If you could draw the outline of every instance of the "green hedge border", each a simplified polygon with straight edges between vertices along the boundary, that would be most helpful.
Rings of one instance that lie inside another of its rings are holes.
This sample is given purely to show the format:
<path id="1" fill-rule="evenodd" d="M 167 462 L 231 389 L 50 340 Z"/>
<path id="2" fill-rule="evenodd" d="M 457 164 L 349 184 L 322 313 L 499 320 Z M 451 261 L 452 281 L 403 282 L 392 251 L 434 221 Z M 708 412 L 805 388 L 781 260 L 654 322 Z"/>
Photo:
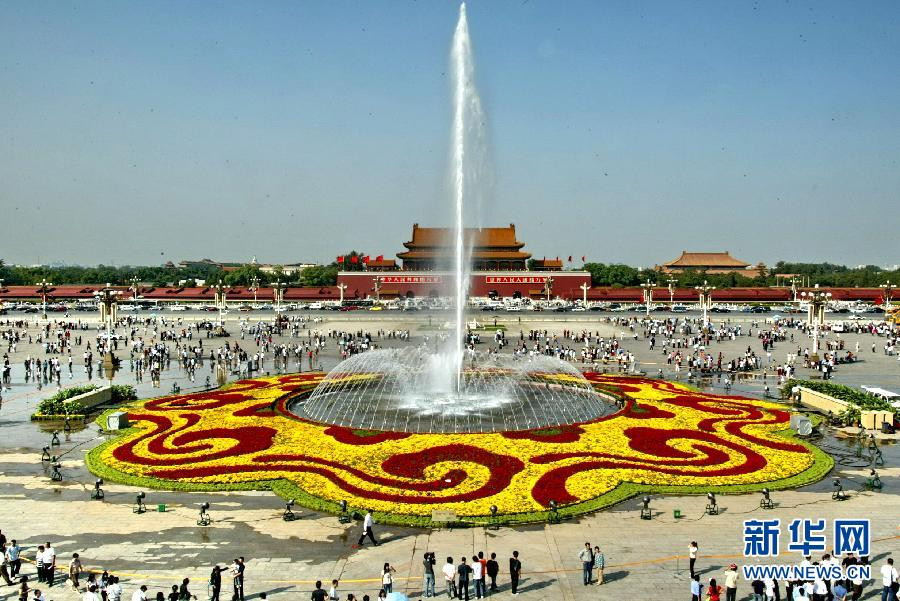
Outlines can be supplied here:
<path id="1" fill-rule="evenodd" d="M 833 458 L 816 446 L 795 436 L 791 428 L 775 432 L 779 437 L 806 447 L 813 456 L 813 464 L 804 471 L 784 479 L 751 484 L 709 485 L 699 486 L 652 485 L 625 481 L 612 490 L 592 499 L 558 508 L 558 518 L 567 519 L 602 510 L 634 497 L 647 494 L 659 495 L 670 494 L 682 496 L 703 495 L 709 492 L 720 494 L 742 494 L 759 492 L 764 488 L 779 490 L 798 488 L 824 479 L 835 466 Z M 103 463 L 100 458 L 105 449 L 116 443 L 121 436 L 134 432 L 136 427 L 116 431 L 117 435 L 89 451 L 85 457 L 88 470 L 95 475 L 108 481 L 144 488 L 190 492 L 218 492 L 260 490 L 270 490 L 283 499 L 292 499 L 309 510 L 336 514 L 340 512 L 339 503 L 313 496 L 292 482 L 283 479 L 261 480 L 252 482 L 227 484 L 182 482 L 161 479 L 148 476 L 137 476 L 116 470 Z M 451 524 L 434 523 L 429 516 L 379 512 L 372 512 L 377 522 L 388 525 L 416 527 L 433 527 L 512 525 L 548 522 L 552 516 L 549 510 L 498 515 L 497 519 L 490 516 L 466 516 Z M 106 416 L 131 406 L 127 404 L 121 408 L 110 409 L 102 413 L 95 421 L 105 430 Z M 348 507 L 348 512 L 365 511 L 365 507 Z"/>

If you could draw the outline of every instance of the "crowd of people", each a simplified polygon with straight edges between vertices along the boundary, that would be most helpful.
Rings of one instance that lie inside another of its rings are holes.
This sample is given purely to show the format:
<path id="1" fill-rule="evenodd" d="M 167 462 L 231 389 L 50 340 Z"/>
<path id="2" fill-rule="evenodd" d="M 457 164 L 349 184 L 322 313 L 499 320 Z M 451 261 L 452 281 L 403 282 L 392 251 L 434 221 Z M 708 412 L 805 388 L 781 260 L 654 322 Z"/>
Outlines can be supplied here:
<path id="1" fill-rule="evenodd" d="M 695 569 L 695 563 L 698 553 L 696 542 L 692 542 L 689 548 L 690 562 L 690 586 L 691 601 L 735 601 L 740 598 L 755 601 L 857 601 L 862 598 L 868 582 L 858 577 L 848 578 L 800 580 L 790 579 L 781 581 L 771 578 L 755 578 L 748 583 L 750 597 L 738 596 L 740 573 L 737 564 L 731 563 L 720 578 L 711 577 L 706 584 L 701 583 L 700 575 Z M 900 580 L 892 558 L 888 557 L 877 571 L 873 566 L 871 572 L 872 580 L 881 601 L 897 601 L 900 588 Z M 818 562 L 807 556 L 798 564 L 801 569 L 817 566 L 824 568 L 838 565 L 846 576 L 849 566 L 864 566 L 869 564 L 868 557 L 857 557 L 852 553 L 848 553 L 842 558 L 825 553 Z"/>

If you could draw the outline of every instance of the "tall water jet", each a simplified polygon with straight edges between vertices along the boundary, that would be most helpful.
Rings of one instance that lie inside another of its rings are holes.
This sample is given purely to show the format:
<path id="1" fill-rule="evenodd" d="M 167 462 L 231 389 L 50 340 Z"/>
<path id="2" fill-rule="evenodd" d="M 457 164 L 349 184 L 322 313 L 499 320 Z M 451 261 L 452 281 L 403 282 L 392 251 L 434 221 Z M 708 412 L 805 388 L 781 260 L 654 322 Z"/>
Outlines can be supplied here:
<path id="1" fill-rule="evenodd" d="M 439 349 L 426 344 L 415 348 L 371 350 L 352 357 L 337 365 L 308 396 L 298 396 L 291 404 L 291 410 L 303 419 L 354 429 L 409 432 L 487 432 L 526 430 L 592 421 L 615 409 L 609 399 L 598 393 L 574 366 L 555 357 L 527 354 L 500 355 L 463 350 L 466 333 L 465 310 L 469 277 L 469 255 L 464 225 L 466 214 L 476 213 L 485 182 L 486 164 L 485 119 L 474 82 L 474 68 L 465 7 L 462 3 L 452 45 L 453 113 L 451 171 L 455 213 L 454 239 L 455 269 L 455 337 Z"/>
<path id="2" fill-rule="evenodd" d="M 470 154 L 478 161 L 477 153 L 470 153 L 470 146 L 480 143 L 483 115 L 480 99 L 474 84 L 474 66 L 465 3 L 461 3 L 459 11 L 459 16 L 453 39 L 451 55 L 454 88 L 453 95 L 454 105 L 452 143 L 453 185 L 455 205 L 455 222 L 454 226 L 455 248 L 455 339 L 451 348 L 452 358 L 451 364 L 455 372 L 455 392 L 459 393 L 463 387 L 462 382 L 463 341 L 466 333 L 465 316 L 468 282 L 468 262 L 464 234 L 464 210 L 468 190 L 472 187 L 474 175 L 482 165 L 467 165 Z"/>

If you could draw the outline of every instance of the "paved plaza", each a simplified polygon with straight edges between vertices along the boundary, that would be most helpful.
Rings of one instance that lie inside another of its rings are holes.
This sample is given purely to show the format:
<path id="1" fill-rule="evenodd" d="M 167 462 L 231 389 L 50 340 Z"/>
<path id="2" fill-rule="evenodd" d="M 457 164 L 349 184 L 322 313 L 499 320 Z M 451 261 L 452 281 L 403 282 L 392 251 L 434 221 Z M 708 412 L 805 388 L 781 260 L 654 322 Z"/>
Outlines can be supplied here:
<path id="1" fill-rule="evenodd" d="M 888 555 L 900 555 L 900 451 L 897 444 L 881 443 L 886 465 L 878 469 L 885 488 L 877 493 L 862 489 L 870 468 L 867 457 L 857 457 L 852 441 L 829 433 L 818 443 L 836 458 L 836 469 L 851 497 L 845 502 L 833 502 L 831 478 L 799 490 L 774 492 L 775 510 L 759 509 L 760 494 L 720 496 L 721 514 L 705 516 L 703 496 L 653 497 L 653 520 L 640 520 L 638 500 L 626 501 L 606 511 L 557 524 L 491 529 L 420 530 L 376 525 L 375 535 L 383 545 L 356 547 L 360 524 L 340 524 L 337 517 L 299 510 L 300 521 L 282 521 L 283 500 L 268 492 L 202 493 L 147 491 L 148 512 L 140 515 L 131 512 L 138 489 L 107 482 L 104 501 L 89 500 L 94 478 L 84 467 L 83 454 L 106 438 L 93 423 L 61 436 L 62 483 L 50 482 L 48 466 L 39 459 L 55 425 L 29 422 L 38 401 L 56 390 L 56 384 L 24 383 L 20 369 L 25 356 L 44 356 L 39 345 L 20 344 L 10 359 L 14 367 L 11 387 L 4 391 L 0 419 L 4 435 L 0 441 L 0 527 L 8 538 L 17 538 L 27 559 L 33 556 L 36 545 L 51 540 L 63 566 L 77 552 L 88 569 L 110 571 L 123 577 L 126 599 L 139 584 L 148 584 L 149 592 L 166 591 L 187 576 L 197 597 L 206 599 L 206 583 L 212 564 L 227 565 L 238 555 L 247 558 L 245 596 L 308 600 L 314 581 L 339 579 L 341 594 L 377 595 L 382 564 L 389 562 L 396 569 L 395 588 L 416 599 L 422 596 L 423 553 L 435 551 L 439 570 L 446 558 L 496 553 L 501 566 L 499 597 L 510 595 L 507 562 L 510 552 L 519 550 L 523 564 L 522 599 L 690 598 L 686 553 L 690 540 L 699 542 L 701 578 L 720 577 L 729 562 L 742 563 L 742 520 L 761 517 L 794 518 L 871 518 L 874 544 L 871 560 L 878 567 Z M 635 353 L 637 368 L 653 376 L 661 368 L 668 377 L 676 376 L 657 347 L 652 353 L 641 333 L 635 341 L 629 327 L 606 321 L 606 315 L 498 315 L 498 323 L 507 325 L 507 339 L 518 339 L 518 330 L 588 331 L 621 338 L 624 348 Z M 380 346 L 417 344 L 424 335 L 434 335 L 446 315 L 340 315 L 322 314 L 303 331 L 371 332 Z M 855 386 L 866 383 L 900 390 L 900 363 L 881 352 L 882 339 L 868 335 L 845 334 L 847 349 L 860 340 L 862 362 L 838 366 L 833 379 Z M 193 383 L 173 361 L 155 388 L 148 378 L 138 383 L 126 360 L 112 382 L 136 384 L 141 397 L 168 394 L 175 382 L 185 391 L 204 387 L 208 366 L 200 367 Z M 606 585 L 583 587 L 578 553 L 585 542 L 600 546 L 607 560 Z M 771 371 L 758 371 L 736 381 L 731 391 L 761 397 L 766 385 L 778 389 Z M 750 348 L 763 352 L 756 334 L 712 345 L 709 350 L 731 360 Z M 253 354 L 257 348 L 250 336 L 240 340 L 238 319 L 248 316 L 227 316 L 228 339 Z M 337 347 L 331 340 L 314 367 L 327 370 L 339 361 Z M 88 381 L 80 362 L 76 360 L 72 378 L 63 370 L 63 387 Z M 776 343 L 772 360 L 780 362 L 803 341 Z M 46 599 L 76 599 L 76 594 L 59 583 Z M 209 501 L 212 524 L 197 526 L 199 505 Z M 375 333 L 408 329 L 412 338 L 406 342 Z M 747 327 L 766 319 L 739 315 L 728 319 Z M 714 378 L 697 384 L 723 392 L 724 381 Z M 740 581 L 738 599 L 749 598 L 749 583 Z M 13 587 L 0 588 L 0 599 L 16 598 Z M 870 583 L 863 598 L 879 598 L 880 592 Z M 204 339 L 204 349 L 214 348 L 222 339 Z M 785 561 L 799 561 L 797 553 L 782 554 Z M 475 319 L 493 324 L 492 316 L 475 315 Z M 274 370 L 270 356 L 264 363 L 264 371 Z M 29 563 L 22 572 L 30 576 L 35 570 Z M 85 341 L 94 339 L 95 330 L 84 333 Z M 440 573 L 437 594 L 444 594 Z M 798 377 L 811 375 L 801 367 Z M 225 585 L 222 598 L 231 598 Z"/>

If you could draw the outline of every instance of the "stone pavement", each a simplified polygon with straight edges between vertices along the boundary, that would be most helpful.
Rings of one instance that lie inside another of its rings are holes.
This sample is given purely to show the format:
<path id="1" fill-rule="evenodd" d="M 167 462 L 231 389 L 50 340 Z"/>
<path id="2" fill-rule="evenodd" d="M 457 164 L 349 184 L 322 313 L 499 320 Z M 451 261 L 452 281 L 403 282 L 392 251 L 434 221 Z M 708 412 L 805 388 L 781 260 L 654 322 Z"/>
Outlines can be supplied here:
<path id="1" fill-rule="evenodd" d="M 798 518 L 871 518 L 874 542 L 873 559 L 877 566 L 889 555 L 900 556 L 900 467 L 880 469 L 886 487 L 880 493 L 861 491 L 861 483 L 869 469 L 848 467 L 839 471 L 852 498 L 841 503 L 831 500 L 831 478 L 799 491 L 775 491 L 772 496 L 779 507 L 769 511 L 759 509 L 759 494 L 718 496 L 722 512 L 717 516 L 704 515 L 705 498 L 696 496 L 653 498 L 653 520 L 639 520 L 638 502 L 633 499 L 607 511 L 554 525 L 539 525 L 493 530 L 481 528 L 427 531 L 384 526 L 375 527 L 381 546 L 356 548 L 359 524 L 341 525 L 335 517 L 300 511 L 302 519 L 290 523 L 282 521 L 283 501 L 268 492 L 211 494 L 147 491 L 148 513 L 137 515 L 131 511 L 138 489 L 106 483 L 106 500 L 89 501 L 93 479 L 83 468 L 84 444 L 63 461 L 64 482 L 51 484 L 36 450 L 0 453 L 0 524 L 5 535 L 17 538 L 30 558 L 37 544 L 52 540 L 62 566 L 77 551 L 88 569 L 107 569 L 125 578 L 126 595 L 145 582 L 154 594 L 189 576 L 200 599 L 205 598 L 205 585 L 212 563 L 227 564 L 239 554 L 247 558 L 246 596 L 252 599 L 265 590 L 270 598 L 307 599 L 315 580 L 340 579 L 342 592 L 377 594 L 381 564 L 389 561 L 397 570 L 396 589 L 419 599 L 422 589 L 422 555 L 427 549 L 436 552 L 439 569 L 447 555 L 470 557 L 479 551 L 496 552 L 501 564 L 501 597 L 510 594 L 506 565 L 511 550 L 519 550 L 525 571 L 520 590 L 522 599 L 616 599 L 654 596 L 663 599 L 687 598 L 688 582 L 686 551 L 689 541 L 698 540 L 702 554 L 698 564 L 704 579 L 720 576 L 728 562 L 741 563 L 743 519 L 776 517 L 784 521 Z M 586 540 L 601 547 L 607 559 L 606 584 L 587 588 L 581 585 L 581 567 L 576 555 Z M 213 521 L 207 528 L 196 525 L 199 504 L 208 500 Z M 75 593 L 57 585 L 48 599 L 76 599 Z M 0 589 L 0 600 L 14 598 L 13 588 Z M 895 449 L 889 449 L 889 465 L 898 465 Z M 798 554 L 781 554 L 784 561 L 799 561 Z M 739 598 L 746 598 L 749 585 L 742 581 Z M 678 507 L 685 517 L 675 520 L 672 512 Z M 161 502 L 167 506 L 165 513 L 154 511 Z M 23 573 L 34 574 L 30 565 Z"/>
<path id="2" fill-rule="evenodd" d="M 900 557 L 900 445 L 882 445 L 887 465 L 878 469 L 886 488 L 878 493 L 860 491 L 868 469 L 854 454 L 850 444 L 828 437 L 822 445 L 839 460 L 837 469 L 852 497 L 846 502 L 831 501 L 831 478 L 800 490 L 772 493 L 779 508 L 768 512 L 758 508 L 759 495 L 719 496 L 723 512 L 717 516 L 704 515 L 704 497 L 653 498 L 654 520 L 639 520 L 638 500 L 627 501 L 607 511 L 562 523 L 490 530 L 481 528 L 431 531 L 376 526 L 382 546 L 355 548 L 360 526 L 339 524 L 336 517 L 300 511 L 304 519 L 290 523 L 282 521 L 283 501 L 270 493 L 193 493 L 147 491 L 147 506 L 167 505 L 166 512 L 131 513 L 138 489 L 109 483 L 104 501 L 88 500 L 94 479 L 84 468 L 83 453 L 103 439 L 93 424 L 64 436 L 63 445 L 52 452 L 63 455 L 63 483 L 50 483 L 47 466 L 39 461 L 41 447 L 49 442 L 49 426 L 27 422 L 38 400 L 56 389 L 51 385 L 40 391 L 15 381 L 0 407 L 0 528 L 9 538 L 16 537 L 30 558 L 37 544 L 53 541 L 62 567 L 76 551 L 89 569 L 110 569 L 125 579 L 125 600 L 143 582 L 155 593 L 190 577 L 197 597 L 205 599 L 207 577 L 214 562 L 223 565 L 240 555 L 247 557 L 247 598 L 266 591 L 272 599 L 308 599 L 314 581 L 340 578 L 342 592 L 377 594 L 381 565 L 388 560 L 397 570 L 397 589 L 419 598 L 422 584 L 422 555 L 426 549 L 436 552 L 439 569 L 446 557 L 496 552 L 501 565 L 501 598 L 510 594 L 506 563 L 512 549 L 520 550 L 524 567 L 520 599 L 689 598 L 686 551 L 691 539 L 700 543 L 703 578 L 720 576 L 728 562 L 741 563 L 743 519 L 767 516 L 782 518 L 872 518 L 874 543 L 873 559 L 878 566 L 889 553 Z M 869 353 L 863 363 L 839 368 L 836 380 L 855 384 L 867 380 L 890 388 L 897 377 L 897 359 Z M 558 319 L 549 316 L 538 321 L 507 319 L 510 338 L 521 329 L 591 329 L 609 337 L 622 329 L 599 319 Z M 586 541 L 599 545 L 607 557 L 607 585 L 583 587 L 577 553 Z M 331 318 L 315 327 L 320 331 L 416 328 L 416 319 L 397 320 L 392 317 L 341 319 Z M 660 359 L 648 350 L 646 341 L 624 341 L 653 374 Z M 759 352 L 759 341 L 754 337 L 713 346 L 732 357 L 750 345 Z M 142 386 L 142 396 L 165 394 L 174 380 L 185 376 L 173 368 L 160 390 Z M 213 523 L 207 527 L 197 526 L 198 507 L 208 500 Z M 763 384 L 755 378 L 735 385 L 735 391 L 760 394 Z M 76 599 L 76 594 L 57 585 L 47 599 Z M 0 601 L 16 597 L 13 587 L 0 587 Z M 778 358 L 796 346 L 782 343 L 775 352 Z M 739 598 L 748 598 L 749 585 L 741 582 Z M 861 335 L 863 348 L 880 339 Z M 127 369 L 120 372 L 123 384 L 134 378 Z M 333 343 L 324 360 L 337 361 Z M 15 361 L 34 351 L 20 347 Z M 685 517 L 677 520 L 672 515 L 677 507 Z M 877 595 L 871 585 L 864 599 Z M 247 350 L 256 349 L 250 340 L 244 340 Z M 797 560 L 796 554 L 786 554 L 784 560 Z M 438 592 L 444 591 L 438 574 Z"/>

